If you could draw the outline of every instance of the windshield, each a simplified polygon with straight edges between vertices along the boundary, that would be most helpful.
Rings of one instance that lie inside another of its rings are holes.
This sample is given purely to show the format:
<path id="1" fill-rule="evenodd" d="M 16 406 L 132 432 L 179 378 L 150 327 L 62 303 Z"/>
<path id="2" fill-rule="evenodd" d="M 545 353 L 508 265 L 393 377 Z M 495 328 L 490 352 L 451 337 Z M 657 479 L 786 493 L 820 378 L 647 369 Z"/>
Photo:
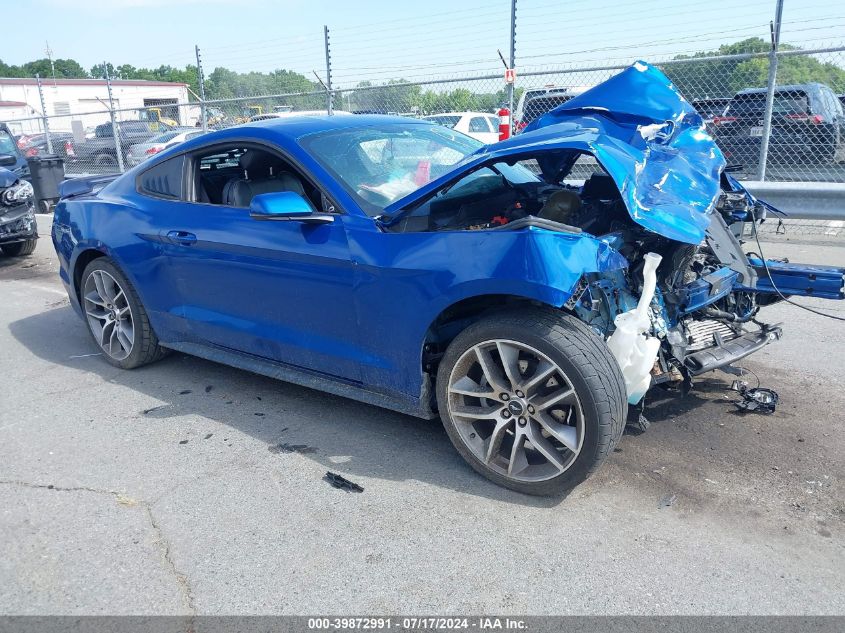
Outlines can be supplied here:
<path id="1" fill-rule="evenodd" d="M 3 154 L 17 156 L 17 148 L 15 140 L 4 130 L 0 130 L 0 154 Z"/>
<path id="2" fill-rule="evenodd" d="M 801 91 L 779 91 L 774 94 L 773 107 L 773 114 L 806 114 L 809 110 L 809 104 L 807 94 Z M 752 93 L 750 94 L 742 94 L 735 96 L 725 114 L 733 116 L 761 116 L 765 111 L 766 93 Z"/>
<path id="3" fill-rule="evenodd" d="M 523 115 L 519 122 L 526 125 L 555 108 L 566 103 L 574 97 L 571 95 L 551 95 L 553 96 L 538 97 L 527 100 L 524 106 Z"/>
<path id="4" fill-rule="evenodd" d="M 151 139 L 148 143 L 165 143 L 171 140 L 182 133 L 180 132 L 168 132 L 159 135 Z"/>
<path id="5" fill-rule="evenodd" d="M 308 135 L 299 139 L 300 144 L 350 192 L 365 212 L 372 216 L 379 215 L 389 204 L 448 172 L 455 164 L 484 144 L 460 133 L 435 125 L 402 123 L 382 126 L 347 128 Z"/>

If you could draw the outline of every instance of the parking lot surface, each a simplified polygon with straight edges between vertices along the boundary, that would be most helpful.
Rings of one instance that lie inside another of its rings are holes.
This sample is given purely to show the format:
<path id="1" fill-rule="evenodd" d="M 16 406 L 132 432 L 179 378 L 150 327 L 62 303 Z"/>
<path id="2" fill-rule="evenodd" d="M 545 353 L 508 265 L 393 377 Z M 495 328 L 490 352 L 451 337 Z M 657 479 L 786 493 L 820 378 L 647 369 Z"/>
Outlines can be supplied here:
<path id="1" fill-rule="evenodd" d="M 7 614 L 320 614 L 324 613 L 665 614 L 845 614 L 845 445 L 842 426 L 845 407 L 845 326 L 787 305 L 763 309 L 763 320 L 784 322 L 784 338 L 743 363 L 782 398 L 774 415 L 740 415 L 732 404 L 731 377 L 717 372 L 699 380 L 691 395 L 653 397 L 646 412 L 652 427 L 640 436 L 627 435 L 599 472 L 565 499 L 530 498 L 498 487 L 472 472 L 455 452 L 438 421 L 424 421 L 179 354 L 136 371 L 123 371 L 106 364 L 64 295 L 49 237 L 49 218 L 42 216 L 40 246 L 29 259 L 0 259 L 0 612 Z M 845 264 L 845 248 L 835 244 L 766 244 L 766 255 L 816 263 Z M 330 470 L 364 487 L 363 493 L 347 493 L 322 480 Z M 808 300 L 808 304 L 845 315 L 845 305 Z"/>

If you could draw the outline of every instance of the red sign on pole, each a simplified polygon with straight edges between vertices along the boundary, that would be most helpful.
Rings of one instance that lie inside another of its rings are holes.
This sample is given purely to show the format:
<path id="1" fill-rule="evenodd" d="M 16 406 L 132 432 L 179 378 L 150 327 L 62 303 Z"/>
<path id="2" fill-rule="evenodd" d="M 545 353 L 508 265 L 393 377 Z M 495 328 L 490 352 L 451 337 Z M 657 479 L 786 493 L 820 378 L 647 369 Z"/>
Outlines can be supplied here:
<path id="1" fill-rule="evenodd" d="M 516 75 L 515 69 L 509 68 L 505 70 L 505 82 L 508 84 L 514 84 Z"/>

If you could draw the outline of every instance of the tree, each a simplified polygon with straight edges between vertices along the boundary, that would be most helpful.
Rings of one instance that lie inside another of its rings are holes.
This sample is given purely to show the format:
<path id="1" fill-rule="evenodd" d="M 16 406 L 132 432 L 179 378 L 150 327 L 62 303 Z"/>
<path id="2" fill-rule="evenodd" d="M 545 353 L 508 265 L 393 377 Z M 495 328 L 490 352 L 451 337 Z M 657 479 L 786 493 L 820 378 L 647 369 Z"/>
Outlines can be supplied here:
<path id="1" fill-rule="evenodd" d="M 770 44 L 760 38 L 750 38 L 739 42 L 720 46 L 718 50 L 699 52 L 691 56 L 676 56 L 674 60 L 690 60 L 689 63 L 676 63 L 664 65 L 664 71 L 684 95 L 689 99 L 713 97 L 728 97 L 745 88 L 765 87 L 768 79 L 769 57 L 759 57 L 743 60 L 695 60 L 702 57 L 734 55 L 744 53 L 764 53 L 770 51 Z M 777 80 L 779 85 L 813 82 L 826 83 L 839 93 L 845 90 L 845 69 L 831 63 L 823 63 L 811 55 L 779 56 Z M 781 44 L 780 50 L 785 51 L 801 49 L 788 44 Z"/>

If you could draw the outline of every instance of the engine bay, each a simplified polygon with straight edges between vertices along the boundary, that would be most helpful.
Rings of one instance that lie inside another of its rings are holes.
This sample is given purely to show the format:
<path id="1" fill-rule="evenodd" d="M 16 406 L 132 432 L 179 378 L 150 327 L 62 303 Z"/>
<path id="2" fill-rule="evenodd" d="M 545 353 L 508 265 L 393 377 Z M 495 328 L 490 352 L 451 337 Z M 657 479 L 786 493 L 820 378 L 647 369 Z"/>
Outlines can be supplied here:
<path id="1" fill-rule="evenodd" d="M 480 170 L 429 199 L 404 218 L 394 229 L 401 232 L 505 229 L 515 222 L 529 218 L 536 218 L 595 235 L 600 235 L 618 230 L 632 224 L 615 183 L 609 175 L 595 172 L 580 186 L 565 184 L 551 184 L 538 179 L 530 179 L 521 174 L 521 179 L 512 179 L 513 173 L 502 174 L 503 165 L 495 165 Z M 524 222 L 511 228 L 522 228 Z"/>

